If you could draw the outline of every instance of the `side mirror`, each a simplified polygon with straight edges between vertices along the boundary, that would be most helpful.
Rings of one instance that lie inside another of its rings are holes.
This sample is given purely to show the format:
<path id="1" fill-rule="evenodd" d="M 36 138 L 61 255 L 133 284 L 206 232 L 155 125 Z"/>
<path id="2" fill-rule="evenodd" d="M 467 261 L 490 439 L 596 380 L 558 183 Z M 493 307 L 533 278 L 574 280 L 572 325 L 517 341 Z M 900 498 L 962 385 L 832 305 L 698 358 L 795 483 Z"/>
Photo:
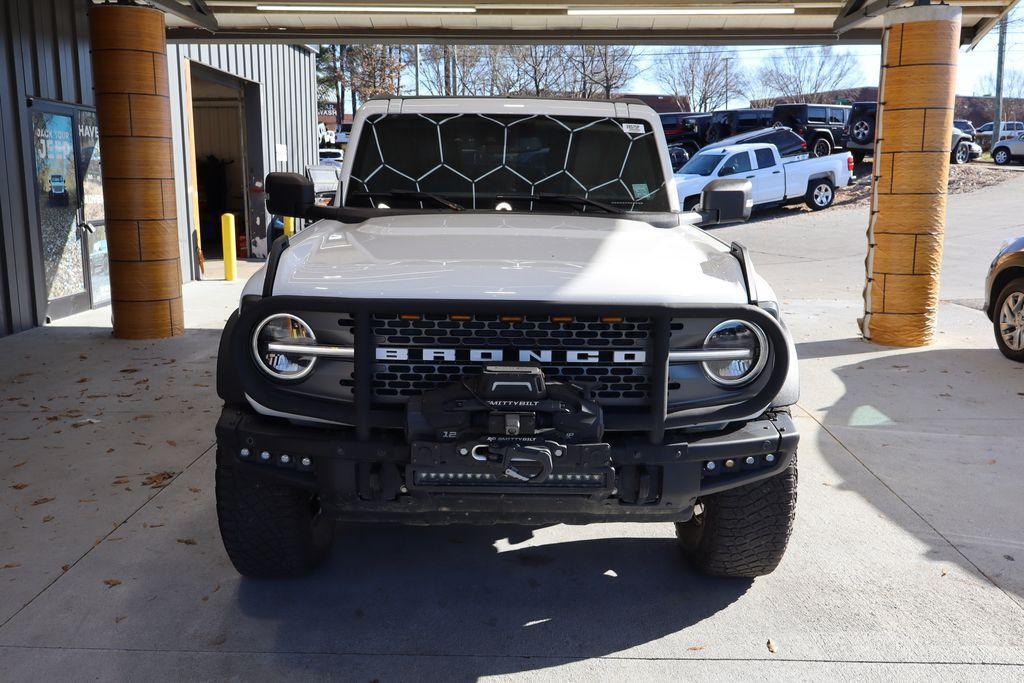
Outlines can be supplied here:
<path id="1" fill-rule="evenodd" d="M 315 194 L 313 182 L 303 175 L 292 173 L 274 172 L 267 175 L 265 183 L 265 189 L 267 196 L 266 206 L 269 213 L 278 215 L 296 217 L 304 217 L 310 207 L 314 206 L 315 200 Z"/>
<path id="2" fill-rule="evenodd" d="M 703 218 L 701 225 L 719 225 L 746 221 L 750 216 L 752 208 L 752 185 L 750 181 L 745 179 L 721 179 L 713 181 L 707 185 L 701 195 L 701 203 L 695 210 L 702 214 Z"/>

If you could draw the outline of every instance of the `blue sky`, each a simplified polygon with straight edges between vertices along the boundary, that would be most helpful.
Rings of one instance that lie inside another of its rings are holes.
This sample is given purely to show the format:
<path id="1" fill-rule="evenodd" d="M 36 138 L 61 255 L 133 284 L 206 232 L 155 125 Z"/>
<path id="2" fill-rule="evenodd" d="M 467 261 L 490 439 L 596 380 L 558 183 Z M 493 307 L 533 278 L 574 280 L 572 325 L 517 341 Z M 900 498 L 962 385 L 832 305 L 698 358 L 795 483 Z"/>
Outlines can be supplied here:
<path id="1" fill-rule="evenodd" d="M 992 30 L 972 52 L 961 48 L 959 59 L 957 94 L 964 95 L 992 94 L 982 92 L 985 77 L 995 72 L 997 48 L 997 30 Z M 880 66 L 880 46 L 856 45 L 843 48 L 857 55 L 860 69 L 860 78 L 852 86 L 877 86 Z M 1024 60 L 1024 18 L 1024 14 L 1019 10 L 1014 13 L 1018 19 L 1008 27 L 1006 69 L 1021 69 L 1020 65 Z M 744 70 L 749 72 L 757 69 L 765 58 L 785 47 L 737 46 L 736 50 Z M 661 93 L 664 89 L 652 80 L 648 72 L 636 79 L 630 88 L 631 92 Z M 644 50 L 654 54 L 659 48 L 649 48 Z M 742 103 L 736 102 L 734 106 Z"/>

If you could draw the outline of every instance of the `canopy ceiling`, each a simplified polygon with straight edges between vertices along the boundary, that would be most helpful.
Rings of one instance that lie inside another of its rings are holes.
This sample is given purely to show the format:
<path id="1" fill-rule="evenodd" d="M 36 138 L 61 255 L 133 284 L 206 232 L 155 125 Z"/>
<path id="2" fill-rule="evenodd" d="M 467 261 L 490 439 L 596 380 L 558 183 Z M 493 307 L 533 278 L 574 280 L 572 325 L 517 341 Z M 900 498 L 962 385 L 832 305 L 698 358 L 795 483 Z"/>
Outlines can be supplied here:
<path id="1" fill-rule="evenodd" d="M 168 39 L 178 41 L 325 43 L 329 42 L 465 42 L 482 43 L 585 42 L 631 44 L 878 43 L 882 21 L 880 14 L 890 7 L 908 3 L 897 0 L 774 0 L 750 3 L 675 0 L 636 3 L 629 0 L 581 0 L 569 3 L 532 0 L 505 2 L 458 0 L 372 2 L 335 0 L 147 0 L 167 11 Z M 962 43 L 975 44 L 1018 0 L 959 0 L 953 3 L 963 8 Z M 215 23 L 216 33 L 199 27 Z"/>

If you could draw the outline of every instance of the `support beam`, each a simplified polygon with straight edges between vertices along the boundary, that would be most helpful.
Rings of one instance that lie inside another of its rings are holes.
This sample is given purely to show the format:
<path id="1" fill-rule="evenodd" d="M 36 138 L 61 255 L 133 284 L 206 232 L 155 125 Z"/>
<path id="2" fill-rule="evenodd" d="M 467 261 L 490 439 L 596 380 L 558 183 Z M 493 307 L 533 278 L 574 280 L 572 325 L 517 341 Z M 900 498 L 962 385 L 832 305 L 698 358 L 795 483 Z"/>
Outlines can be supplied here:
<path id="1" fill-rule="evenodd" d="M 164 13 L 151 8 L 125 5 L 95 5 L 90 12 L 92 59 L 102 157 L 103 190 L 110 263 L 113 328 L 115 337 L 130 339 L 163 338 L 184 333 L 180 262 L 173 167 Z"/>
<path id="2" fill-rule="evenodd" d="M 872 205 L 868 234 L 867 279 L 862 330 L 864 337 L 877 343 L 898 346 L 918 346 L 930 344 L 935 333 L 946 204 L 961 11 L 959 7 L 938 5 L 901 8 L 886 14 L 882 48 L 882 68 L 876 124 Z"/>

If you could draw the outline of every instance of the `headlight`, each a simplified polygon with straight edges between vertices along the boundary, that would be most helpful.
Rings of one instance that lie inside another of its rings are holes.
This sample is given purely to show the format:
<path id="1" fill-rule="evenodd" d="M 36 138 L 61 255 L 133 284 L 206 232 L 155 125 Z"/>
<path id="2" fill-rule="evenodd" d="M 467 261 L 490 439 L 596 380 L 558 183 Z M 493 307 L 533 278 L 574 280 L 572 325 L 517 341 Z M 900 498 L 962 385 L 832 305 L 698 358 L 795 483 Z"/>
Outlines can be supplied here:
<path id="1" fill-rule="evenodd" d="M 315 345 L 316 339 L 309 325 L 296 316 L 288 314 L 276 314 L 267 318 L 257 326 L 252 343 L 254 356 L 260 368 L 269 375 L 278 379 L 295 380 L 307 376 L 312 370 L 316 359 L 314 355 L 303 354 L 294 347 Z"/>
<path id="2" fill-rule="evenodd" d="M 712 381 L 723 386 L 738 386 L 752 381 L 763 369 L 767 362 L 767 340 L 763 331 L 754 324 L 738 320 L 730 320 L 717 325 L 707 337 L 704 344 L 704 350 L 749 350 L 749 357 L 741 359 L 706 361 L 702 364 L 705 372 Z"/>

